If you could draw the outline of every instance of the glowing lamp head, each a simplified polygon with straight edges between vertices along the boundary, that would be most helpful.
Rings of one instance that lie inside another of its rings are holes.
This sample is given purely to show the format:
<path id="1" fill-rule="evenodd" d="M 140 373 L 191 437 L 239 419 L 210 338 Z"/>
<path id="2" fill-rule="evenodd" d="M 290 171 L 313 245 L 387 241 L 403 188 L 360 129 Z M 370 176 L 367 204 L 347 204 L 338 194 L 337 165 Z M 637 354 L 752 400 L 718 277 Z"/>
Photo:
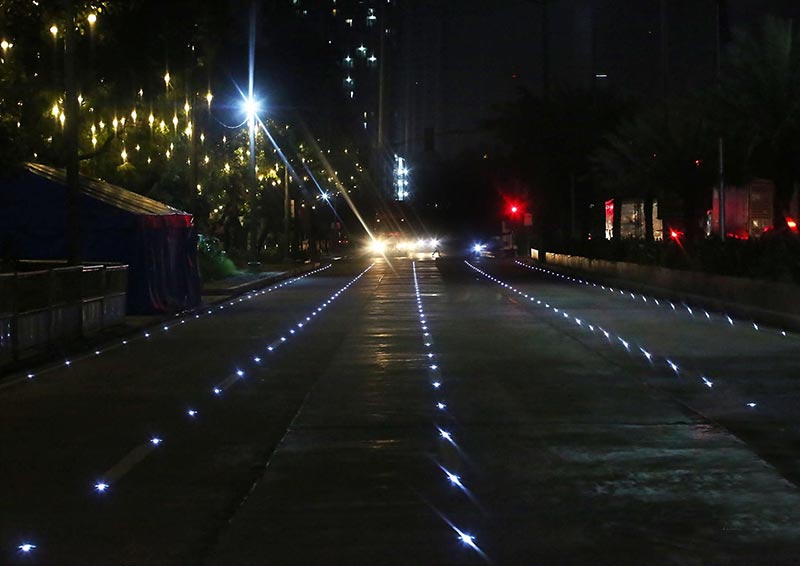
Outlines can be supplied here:
<path id="1" fill-rule="evenodd" d="M 154 437 L 150 439 L 150 443 L 155 446 L 157 446 L 161 444 L 162 443 L 162 439 L 158 437 Z"/>
<path id="2" fill-rule="evenodd" d="M 515 205 L 512 205 L 509 210 L 510 210 L 511 213 L 514 214 L 518 213 L 519 209 L 519 207 Z"/>
<path id="3" fill-rule="evenodd" d="M 87 20 L 90 25 L 94 25 L 96 23 L 97 19 L 97 15 L 95 13 L 91 13 L 87 16 Z"/>
<path id="4" fill-rule="evenodd" d="M 102 493 L 106 491 L 109 487 L 109 484 L 106 483 L 101 481 L 102 482 L 99 482 L 94 485 L 95 491 Z"/>
<path id="5" fill-rule="evenodd" d="M 26 554 L 30 553 L 31 552 L 37 548 L 35 544 L 24 542 L 17 547 L 20 552 Z"/>
<path id="6" fill-rule="evenodd" d="M 243 101 L 243 105 L 242 107 L 248 119 L 252 119 L 256 116 L 260 109 L 260 106 L 257 100 L 251 97 L 249 97 Z"/>

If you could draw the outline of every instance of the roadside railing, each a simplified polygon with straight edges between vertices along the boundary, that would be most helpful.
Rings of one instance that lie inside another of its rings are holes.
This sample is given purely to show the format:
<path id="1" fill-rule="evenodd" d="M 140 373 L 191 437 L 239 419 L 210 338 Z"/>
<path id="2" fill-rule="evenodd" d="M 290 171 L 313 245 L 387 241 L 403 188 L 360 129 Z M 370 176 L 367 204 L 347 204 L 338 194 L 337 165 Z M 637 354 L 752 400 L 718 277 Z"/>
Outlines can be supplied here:
<path id="1" fill-rule="evenodd" d="M 126 309 L 127 265 L 98 265 L 63 267 L 32 271 L 19 271 L 12 273 L 0 273 L 0 366 L 16 361 L 42 348 L 87 336 L 112 325 L 124 323 Z"/>

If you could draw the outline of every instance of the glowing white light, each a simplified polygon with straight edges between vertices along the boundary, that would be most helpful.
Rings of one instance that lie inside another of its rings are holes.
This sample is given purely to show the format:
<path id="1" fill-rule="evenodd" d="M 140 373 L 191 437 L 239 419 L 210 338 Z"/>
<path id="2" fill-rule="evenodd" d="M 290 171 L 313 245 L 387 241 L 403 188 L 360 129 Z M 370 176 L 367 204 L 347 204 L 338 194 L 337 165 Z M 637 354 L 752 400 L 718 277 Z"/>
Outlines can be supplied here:
<path id="1" fill-rule="evenodd" d="M 458 476 L 446 470 L 445 469 L 445 473 L 446 475 L 448 480 L 452 484 L 460 487 L 464 487 L 460 480 L 460 476 Z"/>
<path id="2" fill-rule="evenodd" d="M 759 326 L 755 323 L 753 323 L 753 328 L 757 331 L 759 330 Z"/>
<path id="3" fill-rule="evenodd" d="M 436 404 L 436 405 L 439 410 L 444 410 L 446 409 L 446 405 L 443 403 L 440 402 Z"/>
<path id="4" fill-rule="evenodd" d="M 261 362 L 261 358 L 256 356 L 256 357 L 253 358 L 253 359 L 255 363 L 259 363 Z"/>
<path id="5" fill-rule="evenodd" d="M 66 359 L 65 364 L 66 366 L 70 366 L 71 365 L 71 361 L 67 360 Z"/>
<path id="6" fill-rule="evenodd" d="M 150 439 L 150 443 L 154 445 L 155 446 L 157 446 L 162 443 L 162 439 L 158 437 L 154 437 Z"/>
<path id="7" fill-rule="evenodd" d="M 150 336 L 150 334 L 146 332 L 145 335 L 144 333 L 145 338 L 149 338 Z"/>
<path id="8" fill-rule="evenodd" d="M 253 119 L 258 113 L 260 109 L 260 105 L 258 101 L 253 98 L 248 98 L 243 102 L 242 107 L 248 119 Z"/>
<path id="9" fill-rule="evenodd" d="M 95 490 L 100 493 L 104 492 L 109 488 L 109 484 L 108 484 L 104 482 L 99 482 L 94 485 Z"/>
<path id="10" fill-rule="evenodd" d="M 475 547 L 475 542 L 474 544 L 475 537 L 466 533 L 458 531 L 459 539 L 460 539 L 462 543 L 466 544 L 472 547 Z"/>
<path id="11" fill-rule="evenodd" d="M 649 361 L 651 361 L 652 357 L 652 354 L 642 348 L 640 348 L 640 350 L 647 359 Z"/>
<path id="12" fill-rule="evenodd" d="M 434 370 L 438 369 L 438 365 L 434 364 L 432 364 L 431 366 L 430 364 L 430 369 L 433 370 Z"/>
<path id="13" fill-rule="evenodd" d="M 452 442 L 452 434 L 447 431 L 442 429 L 438 429 L 441 437 L 447 440 Z"/>
<path id="14" fill-rule="evenodd" d="M 440 388 L 441 384 L 441 383 L 437 381 L 432 383 L 433 387 L 437 389 Z"/>
<path id="15" fill-rule="evenodd" d="M 216 387 L 213 388 L 213 392 L 215 395 L 219 395 L 223 392 L 222 391 L 220 388 Z"/>
<path id="16" fill-rule="evenodd" d="M 29 553 L 38 547 L 34 544 L 25 542 L 21 544 L 17 547 L 20 552 L 25 553 Z"/>
<path id="17" fill-rule="evenodd" d="M 701 377 L 702 380 L 707 387 L 712 388 L 713 386 L 713 382 L 712 382 L 708 379 L 705 377 Z"/>
<path id="18" fill-rule="evenodd" d="M 678 373 L 679 369 L 677 365 L 671 361 L 669 360 L 667 360 L 668 367 L 669 366 L 672 370 L 673 372 Z"/>
<path id="19" fill-rule="evenodd" d="M 35 376 L 36 375 L 32 373 L 28 373 L 30 374 L 27 374 L 27 378 L 29 379 L 33 379 Z"/>
<path id="20" fill-rule="evenodd" d="M 746 404 L 746 405 L 751 408 L 755 408 L 757 405 L 757 404 L 753 402 L 750 402 Z"/>
<path id="21" fill-rule="evenodd" d="M 196 410 L 190 409 L 188 410 L 187 411 L 187 415 L 191 417 L 195 417 L 198 414 Z"/>

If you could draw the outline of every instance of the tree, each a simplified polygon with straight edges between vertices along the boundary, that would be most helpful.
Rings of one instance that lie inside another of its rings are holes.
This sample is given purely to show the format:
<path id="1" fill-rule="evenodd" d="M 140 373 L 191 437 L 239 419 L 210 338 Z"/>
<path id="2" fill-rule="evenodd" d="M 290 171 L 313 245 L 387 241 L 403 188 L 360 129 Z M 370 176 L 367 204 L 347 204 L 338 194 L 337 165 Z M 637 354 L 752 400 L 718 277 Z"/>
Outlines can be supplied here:
<path id="1" fill-rule="evenodd" d="M 652 207 L 654 200 L 658 200 L 662 211 L 678 207 L 687 239 L 694 240 L 700 235 L 699 220 L 709 207 L 711 200 L 711 188 L 715 178 L 714 137 L 700 99 L 693 99 L 665 102 L 655 107 L 641 110 L 631 118 L 624 120 L 613 133 L 606 136 L 605 141 L 592 155 L 592 161 L 602 183 L 611 193 L 617 202 L 624 196 L 644 198 L 646 239 L 651 241 L 653 237 Z M 618 219 L 615 218 L 615 238 L 619 237 Z M 620 212 L 617 205 L 615 215 Z"/>
<path id="2" fill-rule="evenodd" d="M 489 123 L 498 137 L 509 149 L 509 162 L 515 164 L 516 174 L 531 188 L 532 210 L 534 217 L 534 225 L 542 235 L 558 235 L 566 232 L 565 226 L 571 226 L 570 236 L 574 238 L 577 232 L 587 232 L 586 227 L 580 231 L 582 213 L 589 210 L 589 204 L 595 199 L 594 182 L 589 156 L 601 144 L 603 137 L 614 128 L 630 103 L 610 92 L 595 92 L 587 90 L 567 90 L 558 93 L 549 98 L 538 97 L 523 90 L 517 100 L 499 107 L 497 117 Z"/>
<path id="3" fill-rule="evenodd" d="M 749 32 L 737 30 L 724 60 L 720 87 L 715 97 L 716 115 L 720 128 L 728 139 L 736 139 L 742 145 L 745 169 L 752 175 L 771 179 L 775 183 L 774 220 L 776 227 L 785 227 L 785 219 L 800 169 L 798 154 L 800 147 L 800 38 L 791 21 L 767 16 L 757 28 Z"/>

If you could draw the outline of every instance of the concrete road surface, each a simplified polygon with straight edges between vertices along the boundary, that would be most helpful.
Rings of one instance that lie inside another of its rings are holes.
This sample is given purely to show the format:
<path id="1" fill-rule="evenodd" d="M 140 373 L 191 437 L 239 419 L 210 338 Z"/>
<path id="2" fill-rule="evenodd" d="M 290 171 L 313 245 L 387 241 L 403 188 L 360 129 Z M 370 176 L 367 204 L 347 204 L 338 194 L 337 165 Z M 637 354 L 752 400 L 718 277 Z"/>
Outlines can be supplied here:
<path id="1" fill-rule="evenodd" d="M 576 564 L 798 564 L 800 554 L 800 503 L 798 461 L 800 342 L 798 336 L 703 310 L 564 277 L 510 261 L 342 261 L 309 276 L 238 298 L 63 362 L 0 382 L 0 564 L 105 565 Z"/>

